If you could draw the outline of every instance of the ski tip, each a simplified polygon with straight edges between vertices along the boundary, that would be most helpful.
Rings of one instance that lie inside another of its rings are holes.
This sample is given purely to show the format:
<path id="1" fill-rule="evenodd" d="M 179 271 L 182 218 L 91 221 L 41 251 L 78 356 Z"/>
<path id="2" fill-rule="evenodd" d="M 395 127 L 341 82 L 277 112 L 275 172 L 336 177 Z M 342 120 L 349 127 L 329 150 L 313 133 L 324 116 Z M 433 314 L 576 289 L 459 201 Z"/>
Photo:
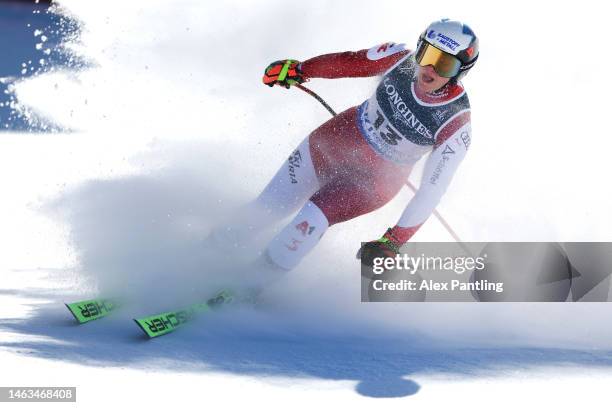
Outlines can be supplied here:
<path id="1" fill-rule="evenodd" d="M 82 323 L 79 319 L 78 317 L 74 312 L 68 303 L 64 303 L 65 306 L 67 307 L 71 314 L 73 316 L 77 323 L 81 324 Z"/>
<path id="2" fill-rule="evenodd" d="M 134 318 L 133 320 L 137 325 L 144 333 L 146 335 L 147 339 L 150 339 L 151 337 L 148 332 L 147 332 L 145 328 L 138 319 Z"/>
<path id="3" fill-rule="evenodd" d="M 105 317 L 112 313 L 117 306 L 115 302 L 110 299 L 102 298 L 87 300 L 68 303 L 64 303 L 76 320 L 81 324 Z"/>

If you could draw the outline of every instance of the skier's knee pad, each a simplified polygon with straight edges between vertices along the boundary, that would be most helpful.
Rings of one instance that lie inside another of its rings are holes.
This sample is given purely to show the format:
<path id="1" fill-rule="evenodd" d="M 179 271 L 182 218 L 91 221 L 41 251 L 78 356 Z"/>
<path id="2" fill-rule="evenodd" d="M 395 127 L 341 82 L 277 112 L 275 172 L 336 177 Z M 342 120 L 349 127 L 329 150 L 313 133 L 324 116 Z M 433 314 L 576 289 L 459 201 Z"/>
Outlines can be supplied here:
<path id="1" fill-rule="evenodd" d="M 267 253 L 270 260 L 283 269 L 289 270 L 298 265 L 302 258 L 306 255 L 313 249 L 329 226 L 328 220 L 322 211 L 313 203 L 308 201 L 289 225 L 288 225 L 272 240 L 267 249 Z"/>

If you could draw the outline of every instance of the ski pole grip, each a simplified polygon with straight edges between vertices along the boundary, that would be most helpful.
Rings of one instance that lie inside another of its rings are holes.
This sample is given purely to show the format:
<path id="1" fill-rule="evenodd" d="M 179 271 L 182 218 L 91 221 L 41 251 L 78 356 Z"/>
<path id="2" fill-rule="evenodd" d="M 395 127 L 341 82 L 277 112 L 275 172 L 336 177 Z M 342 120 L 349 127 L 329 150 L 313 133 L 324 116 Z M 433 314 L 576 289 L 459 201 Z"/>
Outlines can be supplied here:
<path id="1" fill-rule="evenodd" d="M 285 80 L 290 66 L 293 61 L 291 60 L 286 60 L 278 76 L 278 81 L 281 82 Z"/>

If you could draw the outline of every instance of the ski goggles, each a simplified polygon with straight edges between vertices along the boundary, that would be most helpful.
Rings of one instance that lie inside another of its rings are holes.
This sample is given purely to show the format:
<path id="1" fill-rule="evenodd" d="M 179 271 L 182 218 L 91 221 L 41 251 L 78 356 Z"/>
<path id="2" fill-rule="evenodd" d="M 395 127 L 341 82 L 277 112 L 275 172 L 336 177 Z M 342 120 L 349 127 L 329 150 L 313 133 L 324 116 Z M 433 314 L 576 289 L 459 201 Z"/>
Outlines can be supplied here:
<path id="1" fill-rule="evenodd" d="M 416 62 L 421 66 L 431 65 L 439 76 L 449 78 L 455 77 L 460 71 L 462 64 L 460 60 L 456 57 L 439 49 L 432 45 L 422 40 L 416 52 L 415 57 Z"/>

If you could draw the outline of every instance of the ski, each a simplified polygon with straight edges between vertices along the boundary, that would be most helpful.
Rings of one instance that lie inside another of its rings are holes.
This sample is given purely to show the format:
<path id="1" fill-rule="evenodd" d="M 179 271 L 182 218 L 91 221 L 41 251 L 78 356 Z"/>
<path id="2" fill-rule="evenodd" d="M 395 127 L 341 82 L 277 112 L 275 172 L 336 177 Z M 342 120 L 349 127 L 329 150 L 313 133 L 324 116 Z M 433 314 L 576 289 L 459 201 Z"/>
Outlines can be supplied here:
<path id="1" fill-rule="evenodd" d="M 94 299 L 81 301 L 70 303 L 65 303 L 66 306 L 77 321 L 77 322 L 81 324 L 105 317 L 112 313 L 118 306 L 117 302 L 111 299 L 105 298 Z"/>
<path id="2" fill-rule="evenodd" d="M 149 338 L 154 338 L 172 332 L 178 328 L 194 320 L 200 314 L 214 310 L 222 305 L 233 302 L 234 296 L 229 290 L 223 290 L 210 299 L 203 303 L 196 303 L 184 308 L 169 312 L 153 315 L 146 317 L 134 319 L 135 323 L 140 327 Z"/>

